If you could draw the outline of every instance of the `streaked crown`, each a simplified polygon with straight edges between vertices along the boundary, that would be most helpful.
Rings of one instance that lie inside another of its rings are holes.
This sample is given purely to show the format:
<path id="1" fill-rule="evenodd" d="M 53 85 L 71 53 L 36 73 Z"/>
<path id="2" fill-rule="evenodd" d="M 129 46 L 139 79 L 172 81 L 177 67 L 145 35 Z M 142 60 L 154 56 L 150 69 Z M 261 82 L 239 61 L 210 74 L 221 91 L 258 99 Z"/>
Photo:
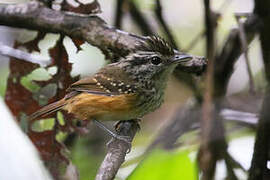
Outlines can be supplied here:
<path id="1" fill-rule="evenodd" d="M 171 45 L 167 43 L 164 39 L 158 36 L 148 36 L 145 41 L 144 41 L 136 48 L 140 51 L 157 52 L 162 53 L 160 54 L 170 56 L 174 55 L 174 51 Z"/>

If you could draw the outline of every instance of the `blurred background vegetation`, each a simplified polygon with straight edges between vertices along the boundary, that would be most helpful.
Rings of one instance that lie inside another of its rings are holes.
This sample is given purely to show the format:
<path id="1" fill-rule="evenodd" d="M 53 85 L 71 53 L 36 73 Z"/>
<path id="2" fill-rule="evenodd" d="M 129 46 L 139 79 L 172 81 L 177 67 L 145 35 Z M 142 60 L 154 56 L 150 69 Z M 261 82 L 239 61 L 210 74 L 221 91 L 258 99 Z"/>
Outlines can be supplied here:
<path id="1" fill-rule="evenodd" d="M 194 179 L 198 178 L 196 165 L 195 161 L 198 148 L 198 137 L 197 131 L 187 134 L 178 141 L 182 146 L 170 152 L 161 151 L 155 151 L 145 159 L 143 153 L 148 145 L 150 144 L 159 131 L 165 126 L 175 113 L 178 108 L 192 101 L 192 91 L 183 83 L 181 83 L 172 77 L 167 87 L 165 102 L 160 109 L 144 117 L 141 123 L 141 129 L 134 139 L 132 151 L 126 156 L 126 161 L 122 166 L 117 175 L 116 179 L 125 179 L 136 168 L 129 178 L 129 179 Z M 181 50 L 185 50 L 196 36 L 204 31 L 203 1 L 199 0 L 162 0 L 163 14 Z M 69 155 L 74 164 L 78 167 L 80 175 L 80 179 L 84 180 L 89 179 L 94 179 L 98 168 L 104 157 L 106 150 L 106 143 L 110 139 L 98 129 L 94 127 L 90 127 L 90 133 L 85 136 L 69 136 L 68 140 L 66 139 L 67 135 L 60 135 L 59 139 L 64 142 L 65 140 L 70 151 Z M 77 53 L 74 45 L 70 39 L 66 37 L 64 43 L 68 50 L 69 59 L 73 64 L 72 76 L 78 75 L 85 76 L 94 74 L 100 68 L 106 64 L 103 54 L 96 48 L 88 44 L 84 44 L 81 46 L 83 50 Z M 222 17 L 218 20 L 219 25 L 217 30 L 218 48 L 222 44 L 229 31 L 237 25 L 234 15 L 235 12 L 251 12 L 253 8 L 253 0 L 229 0 L 225 3 L 221 0 L 219 1 L 212 1 L 213 9 L 222 11 Z M 250 167 L 254 140 L 254 132 L 246 128 L 241 128 L 236 131 L 232 130 L 228 132 L 229 146 L 229 151 L 235 159 L 239 161 L 246 170 Z M 230 81 L 227 93 L 227 97 L 233 97 L 233 101 L 243 98 L 248 90 L 248 78 L 246 70 L 246 65 L 242 56 L 235 66 L 235 70 Z M 251 62 L 252 71 L 255 81 L 256 88 L 259 92 L 265 86 L 258 40 L 256 37 L 249 47 L 249 54 Z M 14 40 L 26 41 L 34 37 L 35 33 L 32 31 L 11 29 L 6 27 L 0 27 L 0 42 L 11 46 Z M 155 5 L 155 0 L 134 0 L 135 4 L 143 13 L 156 32 L 163 37 L 163 32 L 154 20 L 153 9 Z M 38 90 L 31 80 L 44 80 L 49 79 L 51 75 L 55 73 L 57 69 L 49 68 L 50 69 L 39 68 L 26 77 L 21 83 L 26 87 L 34 91 Z M 108 24 L 113 25 L 115 13 L 116 1 L 108 0 L 99 0 L 102 11 L 100 15 Z M 4 97 L 9 69 L 8 64 L 8 58 L 0 56 L 0 95 Z M 45 39 L 40 42 L 39 45 L 42 56 L 48 56 L 48 48 L 54 45 L 58 36 L 53 34 L 47 34 Z M 141 32 L 131 19 L 130 15 L 126 14 L 123 19 L 123 30 L 137 34 Z M 203 37 L 188 53 L 205 56 L 205 40 Z M 216 179 L 223 179 L 225 176 L 225 169 L 224 162 L 220 161 L 218 165 Z M 45 122 L 39 121 L 39 128 L 50 128 L 53 122 Z M 22 0 L 13 0 L 8 2 L 9 3 L 25 2 Z M 233 124 L 226 124 L 227 129 L 232 129 Z M 240 174 L 244 180 L 246 178 L 246 174 Z M 254 113 L 258 112 L 259 106 L 258 109 L 254 109 Z M 168 173 L 173 177 L 168 178 Z M 243 110 L 249 107 L 243 107 Z M 137 164 L 142 161 L 138 167 Z M 2 1 L 0 3 L 7 3 Z"/>

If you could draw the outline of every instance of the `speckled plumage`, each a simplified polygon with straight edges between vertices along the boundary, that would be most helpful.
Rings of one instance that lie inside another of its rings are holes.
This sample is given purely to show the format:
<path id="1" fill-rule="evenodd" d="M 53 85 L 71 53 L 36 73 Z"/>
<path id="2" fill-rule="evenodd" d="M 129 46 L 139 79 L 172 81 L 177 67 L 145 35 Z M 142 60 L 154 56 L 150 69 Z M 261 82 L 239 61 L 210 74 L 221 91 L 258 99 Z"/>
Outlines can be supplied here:
<path id="1" fill-rule="evenodd" d="M 191 57 L 186 55 L 175 54 L 173 48 L 161 38 L 154 36 L 148 38 L 139 45 L 136 52 L 132 52 L 127 56 L 123 58 L 118 62 L 110 64 L 106 66 L 93 76 L 82 79 L 71 85 L 65 98 L 57 102 L 43 108 L 33 115 L 32 117 L 50 113 L 61 108 L 73 114 L 80 119 L 113 120 L 125 120 L 139 118 L 156 109 L 162 104 L 163 100 L 164 92 L 169 76 L 177 64 L 187 60 Z"/>

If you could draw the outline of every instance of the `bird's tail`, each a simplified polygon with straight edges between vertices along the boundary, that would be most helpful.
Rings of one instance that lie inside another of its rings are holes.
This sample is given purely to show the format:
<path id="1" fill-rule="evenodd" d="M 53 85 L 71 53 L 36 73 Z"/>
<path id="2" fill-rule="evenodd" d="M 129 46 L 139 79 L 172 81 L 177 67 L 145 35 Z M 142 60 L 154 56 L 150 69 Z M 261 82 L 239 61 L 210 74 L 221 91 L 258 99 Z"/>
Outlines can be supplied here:
<path id="1" fill-rule="evenodd" d="M 29 116 L 29 120 L 33 120 L 40 116 L 45 116 L 56 111 L 60 110 L 63 106 L 67 104 L 67 102 L 64 98 L 56 102 L 50 104 L 46 106 L 45 106 L 39 110 Z"/>

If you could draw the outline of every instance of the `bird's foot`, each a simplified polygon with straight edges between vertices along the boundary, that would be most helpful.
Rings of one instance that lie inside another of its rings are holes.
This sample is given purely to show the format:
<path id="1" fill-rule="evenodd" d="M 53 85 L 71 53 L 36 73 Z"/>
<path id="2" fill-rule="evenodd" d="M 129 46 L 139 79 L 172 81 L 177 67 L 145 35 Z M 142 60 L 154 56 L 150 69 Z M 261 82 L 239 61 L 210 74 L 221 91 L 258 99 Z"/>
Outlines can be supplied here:
<path id="1" fill-rule="evenodd" d="M 119 140 L 125 142 L 127 144 L 128 148 L 126 153 L 129 153 L 131 151 L 132 143 L 131 144 L 132 140 L 129 136 L 123 136 L 115 134 L 115 136 L 113 136 L 113 137 L 106 145 L 109 147 L 111 143 L 112 143 L 116 140 Z"/>

